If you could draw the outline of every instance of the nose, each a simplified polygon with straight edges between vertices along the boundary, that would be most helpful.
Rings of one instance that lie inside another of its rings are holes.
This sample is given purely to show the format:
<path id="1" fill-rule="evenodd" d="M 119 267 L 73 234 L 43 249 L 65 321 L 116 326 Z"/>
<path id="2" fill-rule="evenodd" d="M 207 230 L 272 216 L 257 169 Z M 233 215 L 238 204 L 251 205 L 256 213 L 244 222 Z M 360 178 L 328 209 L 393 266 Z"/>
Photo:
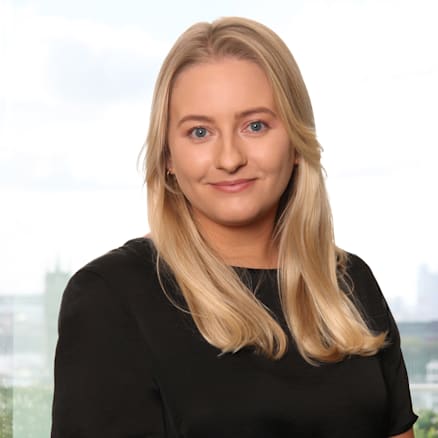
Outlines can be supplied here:
<path id="1" fill-rule="evenodd" d="M 234 173 L 242 167 L 247 164 L 247 159 L 245 151 L 243 147 L 239 142 L 239 140 L 232 135 L 228 135 L 226 136 L 222 136 L 218 142 L 216 154 L 216 168 L 223 170 L 230 174 Z"/>

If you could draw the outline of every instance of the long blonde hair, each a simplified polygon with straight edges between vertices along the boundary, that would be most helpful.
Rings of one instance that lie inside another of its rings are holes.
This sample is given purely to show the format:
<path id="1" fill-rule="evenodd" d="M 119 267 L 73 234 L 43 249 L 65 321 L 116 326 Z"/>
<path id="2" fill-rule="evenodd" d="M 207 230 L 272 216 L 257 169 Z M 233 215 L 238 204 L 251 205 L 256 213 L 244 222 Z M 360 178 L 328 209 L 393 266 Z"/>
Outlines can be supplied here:
<path id="1" fill-rule="evenodd" d="M 310 363 L 338 361 L 351 354 L 373 355 L 383 346 L 385 335 L 372 333 L 349 295 L 352 291 L 342 291 L 339 284 L 345 274 L 346 254 L 335 246 L 330 208 L 320 161 L 321 148 L 316 138 L 312 106 L 298 66 L 286 45 L 275 33 L 263 25 L 248 19 L 229 17 L 219 19 L 211 23 L 197 23 L 182 34 L 168 54 L 161 68 L 154 91 L 145 160 L 149 221 L 152 239 L 157 250 L 157 270 L 160 277 L 163 263 L 170 269 L 183 295 L 189 310 L 202 336 L 224 353 L 237 351 L 246 346 L 251 346 L 268 357 L 277 359 L 283 356 L 288 346 L 287 335 L 270 312 L 245 285 L 233 268 L 225 264 L 202 237 L 192 218 L 190 206 L 174 179 L 166 178 L 166 164 L 168 157 L 167 131 L 170 95 L 176 76 L 188 66 L 225 57 L 234 57 L 255 62 L 264 70 L 272 86 L 278 112 L 288 130 L 291 142 L 299 157 L 299 164 L 295 169 L 290 183 L 282 198 L 272 238 L 278 243 L 279 253 L 278 285 L 282 308 L 291 334 L 301 355 Z"/>

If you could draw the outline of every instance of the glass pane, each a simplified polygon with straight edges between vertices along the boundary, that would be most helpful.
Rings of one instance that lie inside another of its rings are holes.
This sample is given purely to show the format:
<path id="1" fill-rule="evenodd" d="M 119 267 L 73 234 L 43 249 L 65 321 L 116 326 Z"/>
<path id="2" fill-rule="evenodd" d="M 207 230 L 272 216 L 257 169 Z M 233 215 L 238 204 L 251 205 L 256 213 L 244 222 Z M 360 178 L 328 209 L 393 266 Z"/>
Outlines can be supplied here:
<path id="1" fill-rule="evenodd" d="M 417 438 L 438 431 L 438 331 L 437 196 L 438 178 L 436 170 L 438 136 L 436 128 L 438 93 L 438 30 L 434 0 L 371 2 L 355 1 L 278 1 L 276 7 L 266 8 L 266 2 L 226 0 L 206 5 L 197 1 L 174 2 L 171 15 L 168 5 L 157 3 L 152 10 L 146 1 L 130 2 L 129 7 L 93 1 L 57 2 L 50 1 L 6 0 L 0 3 L 0 45 L 2 64 L 0 73 L 0 197 L 3 206 L 0 239 L 5 249 L 0 256 L 2 271 L 0 289 L 0 437 L 49 437 L 53 381 L 53 359 L 57 336 L 57 319 L 62 292 L 70 275 L 90 260 L 147 231 L 146 197 L 136 159 L 145 137 L 153 84 L 159 67 L 171 43 L 189 24 L 226 15 L 245 15 L 267 24 L 284 38 L 299 63 L 311 95 L 328 179 L 338 245 L 363 257 L 372 268 L 399 324 L 405 359 L 412 386 L 413 402 L 422 419 L 416 424 Z"/>

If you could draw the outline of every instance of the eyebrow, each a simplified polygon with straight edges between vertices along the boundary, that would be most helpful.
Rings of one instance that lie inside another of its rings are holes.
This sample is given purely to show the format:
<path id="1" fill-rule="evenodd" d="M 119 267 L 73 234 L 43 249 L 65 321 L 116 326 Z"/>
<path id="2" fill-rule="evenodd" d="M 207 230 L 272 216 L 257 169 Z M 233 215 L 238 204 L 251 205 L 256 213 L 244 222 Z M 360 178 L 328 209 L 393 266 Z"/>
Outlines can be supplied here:
<path id="1" fill-rule="evenodd" d="M 240 112 L 235 115 L 235 119 L 243 118 L 253 114 L 260 113 L 266 113 L 276 118 L 278 116 L 272 110 L 266 107 L 256 107 Z M 182 124 L 187 121 L 201 121 L 209 123 L 213 123 L 214 119 L 207 116 L 203 115 L 190 114 L 185 116 L 180 119 L 177 125 L 178 127 Z"/>

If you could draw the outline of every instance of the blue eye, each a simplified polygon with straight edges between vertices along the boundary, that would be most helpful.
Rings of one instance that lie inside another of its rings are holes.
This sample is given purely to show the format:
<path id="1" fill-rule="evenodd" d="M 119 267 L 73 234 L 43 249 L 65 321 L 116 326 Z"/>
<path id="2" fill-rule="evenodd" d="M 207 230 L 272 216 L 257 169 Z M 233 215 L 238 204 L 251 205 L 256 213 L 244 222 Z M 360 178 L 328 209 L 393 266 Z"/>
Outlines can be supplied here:
<path id="1" fill-rule="evenodd" d="M 207 136 L 208 132 L 206 128 L 200 127 L 196 127 L 190 131 L 190 135 L 196 138 L 203 138 Z"/>
<path id="2" fill-rule="evenodd" d="M 265 123 L 264 123 L 260 121 L 254 121 L 256 122 L 251 122 L 248 126 L 251 131 L 254 132 L 259 132 L 263 130 L 266 126 Z"/>

